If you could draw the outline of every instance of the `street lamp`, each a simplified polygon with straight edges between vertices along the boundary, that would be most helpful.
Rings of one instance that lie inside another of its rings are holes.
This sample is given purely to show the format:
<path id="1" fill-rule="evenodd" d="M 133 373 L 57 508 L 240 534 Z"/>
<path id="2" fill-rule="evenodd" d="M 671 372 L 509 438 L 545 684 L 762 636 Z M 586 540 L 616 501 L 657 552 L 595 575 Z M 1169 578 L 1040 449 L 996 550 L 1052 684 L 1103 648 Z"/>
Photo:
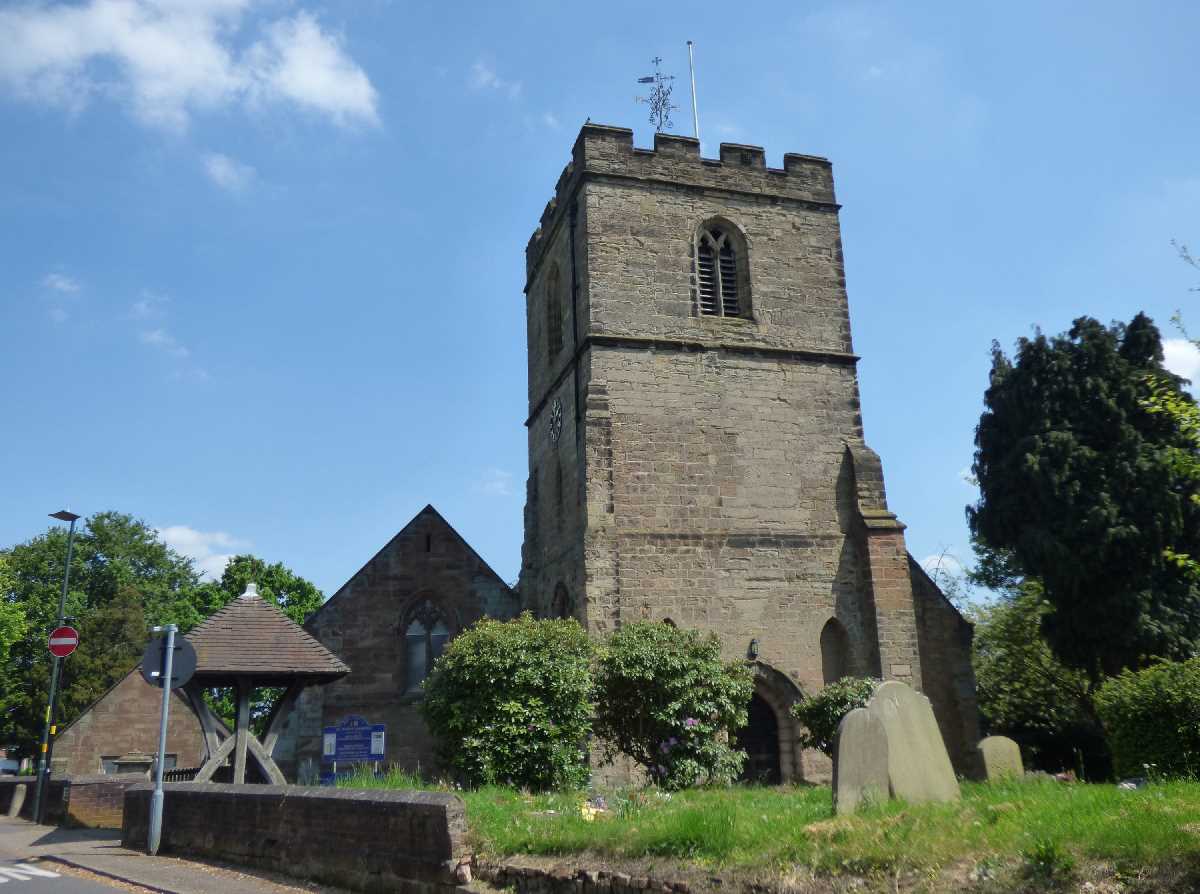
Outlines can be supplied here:
<path id="1" fill-rule="evenodd" d="M 55 656 L 53 660 L 50 691 L 39 755 L 38 771 L 33 812 L 34 823 L 41 824 L 43 817 L 47 778 L 50 772 L 50 763 L 51 737 L 54 730 L 53 721 L 55 712 L 61 666 L 61 659 Z M 81 517 L 64 509 L 50 514 L 50 517 L 70 523 L 63 579 L 58 609 L 56 627 L 64 626 L 65 620 L 65 606 L 68 589 L 75 523 Z"/>

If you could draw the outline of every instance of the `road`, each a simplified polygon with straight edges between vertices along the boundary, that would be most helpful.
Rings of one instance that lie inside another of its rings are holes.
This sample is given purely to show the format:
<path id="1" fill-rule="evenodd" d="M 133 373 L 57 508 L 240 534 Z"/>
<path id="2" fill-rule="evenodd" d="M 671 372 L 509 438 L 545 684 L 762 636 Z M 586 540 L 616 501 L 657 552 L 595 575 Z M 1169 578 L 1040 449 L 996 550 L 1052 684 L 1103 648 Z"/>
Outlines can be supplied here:
<path id="1" fill-rule="evenodd" d="M 60 872 L 54 863 L 44 862 L 35 863 L 14 859 L 0 859 L 0 885 L 14 884 L 18 886 L 12 889 L 4 888 L 5 894 L 10 890 L 15 894 L 27 890 L 32 894 L 43 891 L 47 894 L 112 894 L 116 887 L 82 879 Z"/>

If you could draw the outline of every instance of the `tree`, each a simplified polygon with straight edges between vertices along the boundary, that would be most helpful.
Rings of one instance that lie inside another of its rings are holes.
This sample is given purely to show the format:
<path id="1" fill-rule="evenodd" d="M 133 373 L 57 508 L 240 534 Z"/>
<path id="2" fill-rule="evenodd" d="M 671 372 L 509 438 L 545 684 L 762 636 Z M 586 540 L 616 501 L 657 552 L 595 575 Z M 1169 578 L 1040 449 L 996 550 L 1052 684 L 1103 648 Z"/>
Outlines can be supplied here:
<path id="1" fill-rule="evenodd" d="M 745 726 L 752 689 L 752 670 L 745 661 L 723 662 L 718 638 L 663 623 L 637 622 L 620 626 L 601 650 L 597 670 L 597 701 L 596 733 L 605 741 L 610 758 L 619 750 L 645 768 L 653 781 L 665 788 L 680 789 L 702 782 L 725 783 L 737 777 L 745 760 L 745 753 L 730 746 L 736 731 Z"/>
<path id="2" fill-rule="evenodd" d="M 838 728 L 842 719 L 852 710 L 866 706 L 881 681 L 873 678 L 844 677 L 826 685 L 814 695 L 804 697 L 790 708 L 791 715 L 799 721 L 804 728 L 797 738 L 797 743 L 801 749 L 815 748 L 832 758 Z"/>
<path id="3" fill-rule="evenodd" d="M 128 515 L 103 511 L 88 518 L 77 530 L 65 613 L 81 626 L 81 647 L 63 663 L 63 687 L 58 722 L 65 725 L 131 667 L 145 644 L 147 625 L 175 622 L 187 631 L 204 616 L 196 601 L 198 576 L 189 559 L 174 552 L 161 541 L 154 529 Z M 21 632 L 9 646 L 8 659 L 0 669 L 0 691 L 5 699 L 0 720 L 0 741 L 19 755 L 32 755 L 41 735 L 48 692 L 51 660 L 46 647 L 46 636 L 56 621 L 68 532 L 56 525 L 44 534 L 0 552 L 5 572 L 0 577 L 0 603 L 19 611 Z"/>
<path id="4" fill-rule="evenodd" d="M 527 612 L 512 621 L 483 620 L 451 641 L 426 680 L 422 711 L 437 742 L 439 756 L 445 767 L 469 785 L 505 784 L 536 790 L 581 788 L 588 776 L 586 742 L 591 730 L 593 681 L 590 664 L 594 650 L 586 633 L 575 619 L 535 619 Z"/>
<path id="5" fill-rule="evenodd" d="M 1175 657 L 1190 654 L 1200 640 L 1200 595 L 1191 580 L 1168 557 L 1168 551 L 1192 555 L 1200 541 L 1200 506 L 1192 499 L 1198 484 L 1180 473 L 1172 452 L 1193 447 L 1170 415 L 1150 411 L 1146 404 L 1152 380 L 1185 399 L 1179 380 L 1164 369 L 1160 333 L 1149 318 L 1139 313 L 1128 325 L 1106 326 L 1083 316 L 1063 336 L 1020 339 L 1013 362 L 994 344 L 991 379 L 976 436 L 974 474 L 980 486 L 980 500 L 966 512 L 973 536 L 1020 576 L 1040 579 L 1048 609 L 1040 618 L 1049 647 L 1067 665 L 1085 670 L 1093 690 L 1105 676 L 1143 663 L 1151 656 Z"/>
<path id="6" fill-rule="evenodd" d="M 1093 703 L 1087 675 L 1079 669 L 1068 667 L 1056 658 L 1042 635 L 1041 620 L 1051 609 L 1044 599 L 1039 582 L 1029 579 L 1011 589 L 995 602 L 971 607 L 969 617 L 975 628 L 972 649 L 972 661 L 976 679 L 979 708 L 987 733 L 1007 735 L 1017 741 L 1034 766 L 1053 772 L 1071 766 L 1090 778 L 1107 778 L 1110 761 Z"/>

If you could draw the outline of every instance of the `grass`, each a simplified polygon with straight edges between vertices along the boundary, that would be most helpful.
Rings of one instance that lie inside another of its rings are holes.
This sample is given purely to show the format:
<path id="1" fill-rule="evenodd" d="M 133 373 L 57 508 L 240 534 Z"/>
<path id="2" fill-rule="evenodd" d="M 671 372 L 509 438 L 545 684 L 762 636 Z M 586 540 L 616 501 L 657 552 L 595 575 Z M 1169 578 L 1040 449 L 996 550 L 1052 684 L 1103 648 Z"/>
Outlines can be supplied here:
<path id="1" fill-rule="evenodd" d="M 498 857 L 522 854 L 556 856 L 587 853 L 613 862 L 663 856 L 706 868 L 785 873 L 798 866 L 822 873 L 927 872 L 963 862 L 1020 861 L 1031 875 L 1049 878 L 1071 875 L 1077 860 L 1106 862 L 1130 874 L 1164 863 L 1200 861 L 1200 783 L 1171 781 L 1128 792 L 1112 786 L 1022 780 L 989 784 L 963 783 L 963 800 L 952 804 L 911 806 L 892 801 L 848 817 L 833 817 L 829 788 L 742 787 L 690 790 L 669 795 L 650 789 L 606 793 L 608 811 L 588 822 L 581 810 L 586 793 L 529 794 L 498 787 L 463 792 L 473 844 L 480 853 Z M 377 780 L 368 774 L 342 782 L 353 787 L 422 788 L 416 778 L 394 772 Z"/>

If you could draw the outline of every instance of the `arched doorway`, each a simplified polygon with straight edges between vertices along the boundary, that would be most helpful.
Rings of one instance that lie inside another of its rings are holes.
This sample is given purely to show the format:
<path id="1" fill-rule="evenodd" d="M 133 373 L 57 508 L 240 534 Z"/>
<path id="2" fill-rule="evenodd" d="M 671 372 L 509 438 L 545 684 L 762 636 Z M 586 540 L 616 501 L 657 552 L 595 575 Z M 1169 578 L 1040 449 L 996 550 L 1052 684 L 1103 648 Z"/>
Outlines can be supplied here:
<path id="1" fill-rule="evenodd" d="M 772 785 L 780 784 L 782 778 L 780 762 L 779 723 L 774 708 L 756 692 L 750 701 L 747 724 L 737 735 L 736 746 L 747 753 L 747 758 L 740 777 L 740 781 Z"/>

